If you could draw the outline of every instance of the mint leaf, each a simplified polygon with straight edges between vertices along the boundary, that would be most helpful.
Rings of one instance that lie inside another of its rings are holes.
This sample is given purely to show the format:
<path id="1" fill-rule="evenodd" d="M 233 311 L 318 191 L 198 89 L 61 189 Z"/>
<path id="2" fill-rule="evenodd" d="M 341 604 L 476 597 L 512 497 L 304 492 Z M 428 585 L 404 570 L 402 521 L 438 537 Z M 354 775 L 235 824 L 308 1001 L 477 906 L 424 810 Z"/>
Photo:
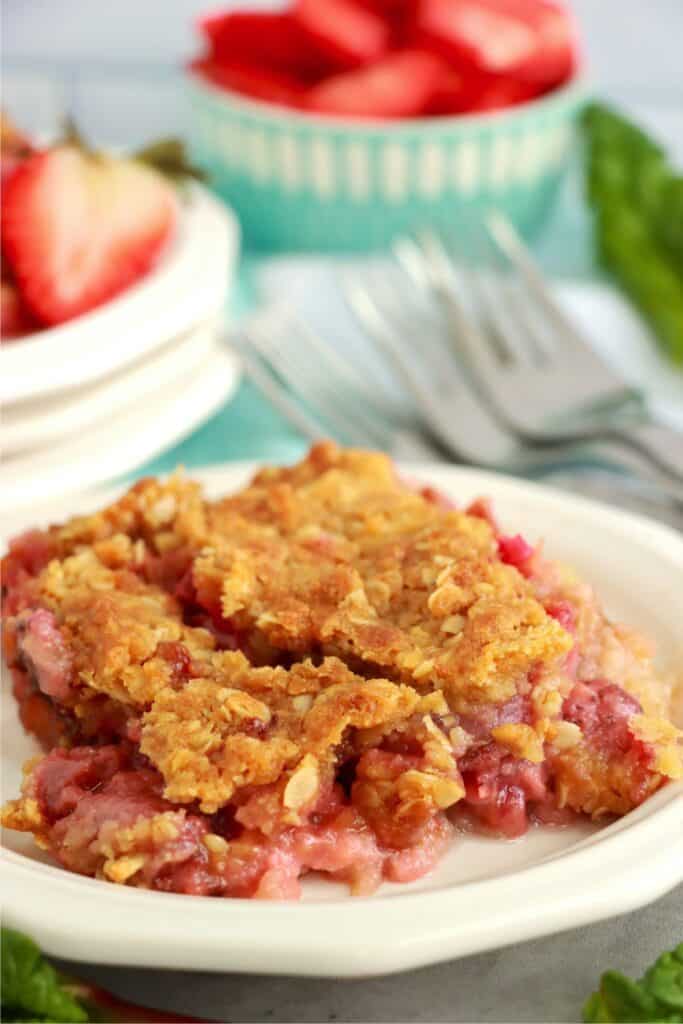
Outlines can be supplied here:
<path id="1" fill-rule="evenodd" d="M 678 1010 L 683 1010 L 683 942 L 677 948 L 670 952 L 663 954 L 645 974 L 642 983 L 665 1007 Z"/>
<path id="2" fill-rule="evenodd" d="M 663 348 L 673 361 L 683 365 L 683 177 L 675 171 L 663 149 L 634 124 L 614 110 L 601 104 L 592 104 L 585 112 L 583 121 L 586 144 L 586 192 L 594 213 L 595 239 L 598 258 L 648 321 Z"/>
<path id="3" fill-rule="evenodd" d="M 683 1024 L 683 943 L 673 951 L 663 954 L 647 972 L 641 980 L 637 982 L 616 971 L 607 971 L 602 975 L 599 990 L 590 996 L 583 1008 L 583 1020 L 588 1024 Z"/>
<path id="4" fill-rule="evenodd" d="M 44 960 L 38 946 L 25 935 L 11 929 L 3 928 L 1 934 L 1 963 L 2 1019 L 6 1021 L 13 1020 L 39 1020 L 69 1024 L 80 1024 L 89 1018 L 82 1006 L 63 988 L 58 975 L 54 968 Z"/>

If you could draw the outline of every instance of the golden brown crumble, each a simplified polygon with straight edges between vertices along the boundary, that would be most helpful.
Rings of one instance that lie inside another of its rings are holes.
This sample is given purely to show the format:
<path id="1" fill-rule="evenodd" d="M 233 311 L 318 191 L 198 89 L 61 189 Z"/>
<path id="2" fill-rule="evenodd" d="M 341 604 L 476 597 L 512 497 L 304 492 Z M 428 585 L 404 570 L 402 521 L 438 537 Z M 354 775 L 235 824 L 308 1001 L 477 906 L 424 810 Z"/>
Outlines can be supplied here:
<path id="1" fill-rule="evenodd" d="M 203 811 L 214 812 L 244 787 L 273 783 L 292 770 L 285 791 L 285 805 L 297 809 L 296 780 L 302 765 L 307 766 L 298 788 L 305 787 L 306 802 L 315 798 L 321 776 L 328 776 L 339 755 L 337 749 L 347 730 L 392 725 L 411 714 L 420 699 L 413 689 L 377 679 L 366 680 L 353 674 L 340 660 L 327 657 L 319 667 L 307 661 L 290 668 L 251 667 L 243 654 L 232 652 L 223 654 L 214 679 L 193 679 L 179 692 L 168 689 L 159 694 L 142 721 L 141 751 L 159 768 L 166 782 L 165 797 L 183 804 L 197 799 Z"/>

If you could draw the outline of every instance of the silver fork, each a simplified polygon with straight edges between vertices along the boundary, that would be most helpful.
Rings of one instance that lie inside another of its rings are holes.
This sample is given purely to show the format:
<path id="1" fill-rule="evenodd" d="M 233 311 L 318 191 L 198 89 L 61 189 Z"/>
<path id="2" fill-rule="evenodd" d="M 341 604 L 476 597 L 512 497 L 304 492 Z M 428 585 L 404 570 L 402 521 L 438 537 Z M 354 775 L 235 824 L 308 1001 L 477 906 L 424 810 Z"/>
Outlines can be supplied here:
<path id="1" fill-rule="evenodd" d="M 376 446 L 402 459 L 442 458 L 444 453 L 460 462 L 523 475 L 540 476 L 563 472 L 565 480 L 581 477 L 583 483 L 578 489 L 586 490 L 591 473 L 599 490 L 607 479 L 615 481 L 612 490 L 620 491 L 623 497 L 646 500 L 649 510 L 665 507 L 675 516 L 683 509 L 683 489 L 678 497 L 649 480 L 618 475 L 624 464 L 599 457 L 578 444 L 551 453 L 530 451 L 514 443 L 479 405 L 453 373 L 445 374 L 445 367 L 429 362 L 434 376 L 420 381 L 390 339 L 391 331 L 387 328 L 387 343 L 383 347 L 420 403 L 429 411 L 430 437 L 389 420 L 366 388 L 362 370 L 342 358 L 322 337 L 291 314 L 274 309 L 245 324 L 237 334 L 247 373 L 262 392 L 303 435 L 311 440 L 331 435 L 344 442 L 360 446 Z M 453 415 L 455 409 L 459 436 L 455 438 Z M 434 385 L 438 380 L 440 398 L 435 400 Z"/>
<path id="2" fill-rule="evenodd" d="M 428 283 L 440 301 L 450 324 L 449 338 L 492 415 L 520 441 L 541 448 L 580 439 L 606 442 L 646 458 L 658 471 L 678 483 L 683 483 L 683 434 L 651 421 L 639 389 L 630 388 L 600 359 L 555 300 L 531 256 L 509 221 L 497 212 L 486 217 L 486 226 L 499 254 L 505 256 L 514 274 L 491 270 L 490 261 L 483 271 L 470 263 L 456 266 L 447 249 L 435 233 L 423 235 L 416 244 L 406 239 L 397 248 L 397 256 L 411 272 L 415 283 Z M 478 248 L 471 232 L 466 235 L 470 247 Z M 421 258 L 422 271 L 416 269 Z"/>

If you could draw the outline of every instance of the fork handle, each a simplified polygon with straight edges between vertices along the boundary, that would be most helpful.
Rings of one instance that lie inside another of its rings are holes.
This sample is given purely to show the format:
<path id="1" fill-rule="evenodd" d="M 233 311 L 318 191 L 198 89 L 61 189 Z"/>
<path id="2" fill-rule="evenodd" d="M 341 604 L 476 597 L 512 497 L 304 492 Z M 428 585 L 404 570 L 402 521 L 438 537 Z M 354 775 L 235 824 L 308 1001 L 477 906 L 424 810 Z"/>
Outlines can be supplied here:
<path id="1" fill-rule="evenodd" d="M 683 484 L 683 432 L 659 423 L 650 422 L 626 428 L 621 428 L 609 433 L 610 437 L 618 444 L 640 453 L 648 458 L 658 469 L 672 480 Z"/>

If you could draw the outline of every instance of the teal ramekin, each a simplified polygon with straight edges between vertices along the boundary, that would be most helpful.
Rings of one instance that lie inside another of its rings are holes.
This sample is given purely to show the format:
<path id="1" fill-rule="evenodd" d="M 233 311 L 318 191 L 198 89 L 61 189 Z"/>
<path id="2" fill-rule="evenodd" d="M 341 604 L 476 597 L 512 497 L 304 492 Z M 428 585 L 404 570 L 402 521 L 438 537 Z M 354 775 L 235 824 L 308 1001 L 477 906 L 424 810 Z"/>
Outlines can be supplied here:
<path id="1" fill-rule="evenodd" d="M 319 116 L 262 103 L 218 88 L 190 73 L 188 79 L 194 158 L 207 172 L 214 189 L 233 207 L 240 219 L 247 248 L 274 251 L 294 250 L 365 251 L 386 246 L 396 236 L 421 226 L 455 228 L 463 214 L 494 206 L 506 212 L 527 238 L 541 226 L 557 193 L 575 141 L 577 115 L 586 100 L 587 90 L 579 77 L 543 98 L 497 112 L 403 121 L 362 121 Z"/>

